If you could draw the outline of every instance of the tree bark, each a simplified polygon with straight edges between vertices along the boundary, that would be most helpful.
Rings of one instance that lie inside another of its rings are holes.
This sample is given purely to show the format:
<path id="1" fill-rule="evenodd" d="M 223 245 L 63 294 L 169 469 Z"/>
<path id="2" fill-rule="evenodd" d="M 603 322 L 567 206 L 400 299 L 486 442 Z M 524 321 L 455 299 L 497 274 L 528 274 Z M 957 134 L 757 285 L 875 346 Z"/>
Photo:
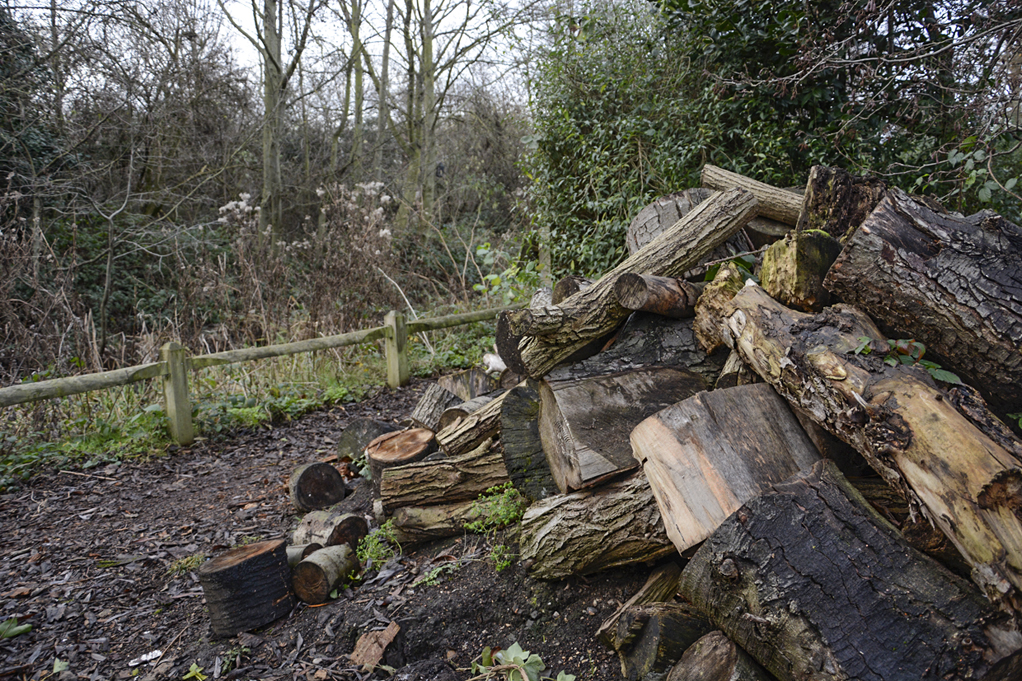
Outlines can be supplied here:
<path id="1" fill-rule="evenodd" d="M 262 626 L 288 614 L 295 603 L 284 540 L 274 540 L 251 544 L 233 549 L 204 563 L 198 570 L 198 577 L 204 593 L 214 637 L 228 637 Z"/>
<path id="2" fill-rule="evenodd" d="M 554 480 L 562 493 L 594 486 L 635 469 L 640 465 L 632 455 L 628 434 L 644 419 L 666 407 L 707 388 L 705 379 L 689 371 L 670 368 L 649 368 L 596 377 L 568 376 L 538 383 L 541 402 L 539 429 L 541 439 Z"/>
<path id="3" fill-rule="evenodd" d="M 544 335 L 525 337 L 514 350 L 517 358 L 502 357 L 510 369 L 518 365 L 526 370 L 521 373 L 537 379 L 592 340 L 600 337 L 617 327 L 629 313 L 613 298 L 613 286 L 619 276 L 625 273 L 651 274 L 657 276 L 679 276 L 738 230 L 756 215 L 757 203 L 751 194 L 740 189 L 733 189 L 716 195 L 695 208 L 671 228 L 645 246 L 589 288 L 570 297 L 557 307 L 519 311 L 544 320 L 538 331 Z M 500 315 L 505 319 L 514 314 L 505 312 Z"/>
<path id="4" fill-rule="evenodd" d="M 323 548 L 322 544 L 314 543 L 286 546 L 288 564 L 292 569 L 299 563 L 313 553 Z"/>
<path id="5" fill-rule="evenodd" d="M 705 617 L 690 604 L 669 602 L 632 606 L 623 613 L 617 624 L 616 640 L 620 646 L 617 650 L 621 664 L 622 673 L 627 681 L 638 681 L 650 674 L 661 674 L 672 668 L 681 658 L 686 649 L 714 629 Z"/>
<path id="6" fill-rule="evenodd" d="M 781 681 L 800 679 L 983 679 L 987 680 L 1019 678 L 1022 638 L 1006 614 L 997 612 L 974 587 L 908 546 L 895 530 L 867 506 L 831 462 L 823 462 L 743 506 L 707 540 L 682 572 L 681 591 L 724 632 Z"/>
<path id="7" fill-rule="evenodd" d="M 464 501 L 441 505 L 422 507 L 403 507 L 396 509 L 392 517 L 396 539 L 403 547 L 459 535 L 467 532 L 465 525 L 483 519 L 492 514 L 500 500 L 494 499 Z"/>
<path id="8" fill-rule="evenodd" d="M 793 226 L 797 224 L 803 201 L 802 194 L 790 190 L 777 188 L 772 186 L 720 168 L 706 163 L 703 169 L 701 179 L 703 186 L 720 191 L 738 188 L 751 192 L 759 203 L 759 216 L 778 221 Z"/>
<path id="9" fill-rule="evenodd" d="M 420 461 L 436 450 L 437 442 L 433 432 L 422 428 L 408 430 L 385 434 L 374 440 L 366 447 L 366 455 L 370 468 L 375 496 L 379 496 L 383 471 L 388 468 Z"/>
<path id="10" fill-rule="evenodd" d="M 822 285 L 828 271 L 841 252 L 841 245 L 837 240 L 821 232 L 801 232 L 796 230 L 769 247 L 763 255 L 760 277 L 761 286 L 773 297 L 789 307 L 807 312 L 817 312 L 830 303 L 831 295 Z"/>
<path id="11" fill-rule="evenodd" d="M 693 317 L 695 313 L 695 304 L 702 291 L 703 286 L 675 278 L 626 273 L 620 276 L 615 284 L 614 291 L 618 303 L 628 310 L 649 312 L 677 319 Z"/>
<path id="12" fill-rule="evenodd" d="M 521 526 L 521 558 L 534 578 L 551 580 L 658 559 L 676 552 L 666 533 L 657 506 L 645 477 L 641 472 L 627 479 L 611 483 L 601 488 L 552 497 L 536 502 L 525 511 Z"/>
<path id="13" fill-rule="evenodd" d="M 501 407 L 500 422 L 500 442 L 504 463 L 510 480 L 515 488 L 527 499 L 534 501 L 556 494 L 558 490 L 547 462 L 539 432 L 540 399 L 537 384 L 530 379 L 507 392 Z"/>
<path id="14" fill-rule="evenodd" d="M 699 639 L 686 650 L 677 665 L 673 667 L 667 676 L 666 681 L 773 681 L 773 677 L 722 632 L 713 631 Z"/>
<path id="15" fill-rule="evenodd" d="M 639 211 L 628 227 L 625 240 L 629 255 L 633 255 L 641 248 L 675 224 L 697 205 L 712 196 L 713 190 L 705 188 L 693 188 L 670 194 L 657 199 Z"/>
<path id="16" fill-rule="evenodd" d="M 380 495 L 385 513 L 391 515 L 397 508 L 409 506 L 427 506 L 464 500 L 473 500 L 490 488 L 507 482 L 509 478 L 500 453 L 493 445 L 493 440 L 486 440 L 477 449 L 462 455 L 431 461 L 424 461 L 387 469 L 382 476 Z"/>
<path id="17" fill-rule="evenodd" d="M 672 601 L 677 592 L 681 574 L 681 568 L 676 562 L 672 561 L 656 569 L 649 577 L 644 585 L 612 614 L 600 627 L 596 633 L 596 638 L 614 651 L 624 647 L 624 643 L 618 640 L 618 623 L 623 613 L 634 607 L 652 603 L 660 603 Z"/>
<path id="18" fill-rule="evenodd" d="M 357 549 L 358 544 L 368 533 L 368 525 L 362 516 L 349 513 L 341 509 L 334 508 L 315 511 L 306 514 L 293 534 L 292 539 L 292 545 L 299 545 L 317 543 L 325 547 L 346 544 L 353 550 Z"/>
<path id="19" fill-rule="evenodd" d="M 886 184 L 878 179 L 860 176 L 853 176 L 841 169 L 813 165 L 810 171 L 796 231 L 820 230 L 844 242 L 870 214 L 886 192 Z"/>
<path id="20" fill-rule="evenodd" d="M 563 278 L 556 283 L 552 289 L 551 304 L 558 305 L 564 300 L 573 295 L 583 290 L 592 286 L 593 282 L 591 279 L 577 275 L 570 275 Z"/>
<path id="21" fill-rule="evenodd" d="M 494 379 L 481 369 L 475 368 L 442 376 L 437 379 L 437 384 L 459 397 L 463 402 L 467 402 L 477 397 L 494 391 L 499 387 Z"/>
<path id="22" fill-rule="evenodd" d="M 437 383 L 433 383 L 429 385 L 410 416 L 411 421 L 416 427 L 426 429 L 435 432 L 440 429 L 440 418 L 446 410 L 463 402 L 458 396 Z"/>
<path id="23" fill-rule="evenodd" d="M 1022 229 L 987 210 L 966 218 L 938 214 L 897 190 L 891 190 L 850 239 L 823 284 L 844 300 L 861 308 L 900 337 L 910 337 L 927 345 L 927 352 L 940 356 L 966 381 L 978 388 L 998 415 L 1022 410 Z"/>
<path id="24" fill-rule="evenodd" d="M 744 285 L 745 277 L 736 265 L 727 262 L 721 266 L 711 283 L 705 286 L 696 305 L 694 327 L 695 336 L 706 353 L 711 355 L 725 346 L 725 336 L 724 313 L 730 301 Z"/>
<path id="25" fill-rule="evenodd" d="M 680 553 L 703 541 L 732 513 L 750 499 L 764 492 L 771 484 L 781 482 L 801 470 L 811 467 L 820 456 L 784 400 L 766 383 L 759 383 L 699 394 L 666 408 L 642 422 L 630 434 L 635 459 L 640 462 L 661 510 L 667 533 Z"/>
<path id="26" fill-rule="evenodd" d="M 297 467 L 290 477 L 288 485 L 291 503 L 300 511 L 305 512 L 328 507 L 343 500 L 347 493 L 347 489 L 343 478 L 336 468 L 330 464 L 319 462 L 314 462 Z"/>
<path id="27" fill-rule="evenodd" d="M 330 594 L 344 579 L 361 569 L 354 548 L 344 544 L 325 547 L 302 560 L 293 570 L 292 581 L 295 593 L 300 600 L 313 605 L 324 603 L 330 598 Z"/>
<path id="28" fill-rule="evenodd" d="M 506 391 L 476 411 L 470 414 L 458 422 L 436 433 L 436 439 L 441 449 L 449 456 L 455 456 L 468 452 L 477 447 L 485 440 L 499 435 L 500 419 L 500 410 Z"/>

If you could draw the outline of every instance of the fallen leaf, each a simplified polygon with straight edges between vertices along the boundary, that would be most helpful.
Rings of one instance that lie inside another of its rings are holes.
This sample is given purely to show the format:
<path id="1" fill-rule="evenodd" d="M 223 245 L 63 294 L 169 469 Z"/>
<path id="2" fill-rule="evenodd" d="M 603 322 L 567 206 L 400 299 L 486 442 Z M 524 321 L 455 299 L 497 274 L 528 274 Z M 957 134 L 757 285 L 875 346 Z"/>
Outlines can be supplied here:
<path id="1" fill-rule="evenodd" d="M 362 665 L 362 671 L 370 671 L 378 665 L 387 647 L 393 640 L 400 630 L 400 625 L 392 621 L 384 630 L 367 632 L 360 637 L 350 658 L 353 665 Z"/>

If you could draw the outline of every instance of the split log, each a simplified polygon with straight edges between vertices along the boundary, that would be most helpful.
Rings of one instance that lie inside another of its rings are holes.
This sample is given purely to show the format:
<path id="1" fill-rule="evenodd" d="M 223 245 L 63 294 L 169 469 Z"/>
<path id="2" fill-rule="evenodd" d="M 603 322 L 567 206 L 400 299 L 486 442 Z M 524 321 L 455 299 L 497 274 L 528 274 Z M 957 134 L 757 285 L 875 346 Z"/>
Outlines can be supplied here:
<path id="1" fill-rule="evenodd" d="M 300 511 L 305 512 L 328 507 L 343 500 L 347 493 L 347 489 L 343 478 L 337 469 L 332 465 L 320 462 L 313 462 L 297 467 L 290 476 L 288 485 L 291 504 Z"/>
<path id="2" fill-rule="evenodd" d="M 820 230 L 844 242 L 866 219 L 886 193 L 886 185 L 882 180 L 861 176 L 854 176 L 841 169 L 822 166 L 812 166 L 809 175 L 796 231 Z"/>
<path id="3" fill-rule="evenodd" d="M 442 450 L 449 456 L 454 456 L 468 452 L 474 449 L 487 439 L 498 436 L 500 424 L 500 410 L 506 392 L 504 392 L 478 410 L 470 414 L 456 423 L 441 430 L 436 435 L 436 440 Z"/>
<path id="4" fill-rule="evenodd" d="M 541 401 L 539 432 L 550 470 L 560 491 L 565 493 L 601 484 L 609 479 L 634 470 L 639 464 L 632 456 L 629 435 L 638 424 L 661 409 L 707 388 L 706 380 L 691 371 L 669 368 L 645 368 L 605 376 L 589 377 L 564 376 L 538 383 Z"/>
<path id="5" fill-rule="evenodd" d="M 369 464 L 375 496 L 379 496 L 380 483 L 384 469 L 415 462 L 423 459 L 437 449 L 437 442 L 433 432 L 427 429 L 417 428 L 386 434 L 372 441 L 366 448 L 366 457 Z"/>
<path id="6" fill-rule="evenodd" d="M 609 618 L 605 620 L 596 633 L 596 638 L 613 650 L 617 650 L 625 646 L 619 641 L 617 636 L 618 622 L 624 612 L 634 607 L 652 603 L 671 602 L 676 594 L 681 574 L 681 567 L 673 560 L 656 569 L 649 577 L 643 587 L 618 608 Z"/>
<path id="7" fill-rule="evenodd" d="M 856 449 L 887 482 L 900 489 L 912 505 L 943 531 L 973 567 L 973 578 L 991 599 L 1015 608 L 1022 585 L 1022 521 L 1015 512 L 1022 504 L 1019 482 L 1022 478 L 1018 455 L 1022 450 L 1018 441 L 992 438 L 967 419 L 921 369 L 886 366 L 878 355 L 854 355 L 860 337 L 875 338 L 882 346 L 886 341 L 870 320 L 852 308 L 835 306 L 814 317 L 786 309 L 764 293 L 761 287 L 749 284 L 732 301 L 734 312 L 727 317 L 733 344 L 747 362 L 789 402 Z"/>
<path id="8" fill-rule="evenodd" d="M 673 667 L 667 676 L 666 681 L 773 681 L 773 677 L 722 632 L 713 631 L 699 639 L 686 650 L 677 665 Z"/>
<path id="9" fill-rule="evenodd" d="M 707 163 L 702 170 L 701 180 L 702 186 L 721 191 L 737 187 L 752 193 L 759 204 L 759 216 L 774 220 L 793 226 L 797 224 L 803 202 L 802 193 L 778 188 L 726 170 Z"/>
<path id="10" fill-rule="evenodd" d="M 824 232 L 795 230 L 783 239 L 776 242 L 764 252 L 760 274 L 761 285 L 771 296 L 789 307 L 807 312 L 818 312 L 831 302 L 830 292 L 822 285 L 828 271 L 843 249 L 839 242 Z"/>
<path id="11" fill-rule="evenodd" d="M 551 300 L 551 305 L 559 305 L 562 301 L 575 294 L 592 286 L 593 282 L 590 278 L 577 275 L 568 275 L 557 282 L 553 288 Z"/>
<path id="12" fill-rule="evenodd" d="M 737 352 L 732 350 L 728 356 L 714 386 L 715 390 L 761 382 L 763 380 L 741 360 L 741 356 Z"/>
<path id="13" fill-rule="evenodd" d="M 320 544 L 316 543 L 310 543 L 308 544 L 287 546 L 286 549 L 288 565 L 293 569 L 299 563 L 313 553 L 324 547 Z"/>
<path id="14" fill-rule="evenodd" d="M 689 603 L 653 603 L 631 607 L 623 613 L 617 624 L 616 639 L 621 647 L 617 650 L 621 664 L 622 673 L 627 681 L 638 681 L 652 674 L 661 674 L 672 668 L 681 658 L 686 649 L 714 629 L 706 618 Z"/>
<path id="15" fill-rule="evenodd" d="M 437 383 L 432 383 L 426 389 L 410 416 L 410 420 L 414 426 L 435 432 L 439 429 L 439 423 L 442 415 L 447 409 L 463 402 L 463 400 Z"/>
<path id="16" fill-rule="evenodd" d="M 985 679 L 1016 679 L 1022 670 L 1022 637 L 1007 614 L 996 611 L 973 586 L 907 545 L 901 537 L 861 499 L 832 463 L 824 461 L 745 505 L 718 528 L 683 570 L 680 590 L 724 632 L 781 681 L 800 679 Z"/>
<path id="17" fill-rule="evenodd" d="M 726 345 L 725 340 L 726 330 L 723 321 L 731 299 L 744 287 L 745 276 L 735 264 L 725 263 L 719 269 L 712 282 L 706 285 L 697 303 L 695 312 L 694 331 L 697 339 L 707 354 L 712 354 Z"/>
<path id="18" fill-rule="evenodd" d="M 464 501 L 442 505 L 418 507 L 398 507 L 391 517 L 397 541 L 403 547 L 460 535 L 467 533 L 466 525 L 493 516 L 501 500 L 492 498 L 472 501 Z"/>
<path id="19" fill-rule="evenodd" d="M 477 368 L 471 368 L 463 371 L 445 375 L 438 378 L 436 383 L 448 391 L 456 395 L 465 403 L 481 395 L 492 392 L 498 388 L 497 381 L 484 370 Z"/>
<path id="20" fill-rule="evenodd" d="M 356 460 L 362 456 L 367 446 L 375 439 L 382 435 L 400 430 L 397 425 L 366 418 L 352 420 L 342 432 L 337 443 L 338 460 Z"/>
<path id="21" fill-rule="evenodd" d="M 529 379 L 508 392 L 502 403 L 500 417 L 500 443 L 503 459 L 509 478 L 516 490 L 532 502 L 556 494 L 558 490 L 547 462 L 539 432 L 540 398 L 536 382 Z"/>
<path id="22" fill-rule="evenodd" d="M 627 273 L 620 276 L 614 286 L 614 294 L 619 304 L 626 309 L 644 311 L 677 319 L 693 317 L 696 302 L 703 289 L 703 285 L 690 283 L 681 279 Z"/>
<path id="23" fill-rule="evenodd" d="M 641 472 L 625 480 L 617 481 L 596 489 L 555 496 L 536 502 L 526 510 L 522 520 L 520 537 L 521 557 L 532 577 L 550 580 L 659 559 L 676 552 L 666 532 L 647 480 Z"/>
<path id="24" fill-rule="evenodd" d="M 494 399 L 496 395 L 490 394 L 480 395 L 472 399 L 452 406 L 446 409 L 439 418 L 438 429 L 444 429 L 456 424 L 460 420 L 477 411 Z"/>
<path id="25" fill-rule="evenodd" d="M 204 594 L 211 621 L 212 634 L 217 637 L 229 637 L 267 624 L 290 613 L 295 603 L 284 540 L 271 540 L 234 548 L 204 563 L 198 570 L 198 578 Z"/>
<path id="26" fill-rule="evenodd" d="M 751 194 L 738 188 L 715 195 L 695 208 L 672 227 L 620 264 L 591 287 L 566 299 L 560 306 L 501 313 L 501 317 L 518 328 L 527 329 L 531 335 L 525 336 L 514 351 L 518 356 L 512 360 L 502 354 L 509 367 L 521 366 L 528 377 L 539 378 L 593 340 L 599 338 L 617 327 L 629 313 L 613 298 L 613 286 L 619 276 L 628 272 L 661 276 L 678 276 L 700 262 L 701 258 L 725 241 L 756 215 L 757 203 Z"/>
<path id="27" fill-rule="evenodd" d="M 663 515 L 667 533 L 680 553 L 706 539 L 731 513 L 774 483 L 781 482 L 797 472 L 810 467 L 820 458 L 818 453 L 784 400 L 766 383 L 748 385 L 701 393 L 660 411 L 638 425 L 630 435 L 635 459 L 640 462 Z"/>
<path id="28" fill-rule="evenodd" d="M 434 461 L 424 461 L 387 469 L 382 475 L 380 496 L 385 514 L 390 515 L 398 508 L 408 506 L 427 506 L 463 500 L 475 499 L 489 488 L 506 483 L 509 478 L 500 453 L 493 445 L 492 439 L 488 439 L 471 452 Z"/>
<path id="29" fill-rule="evenodd" d="M 302 560 L 294 569 L 292 576 L 293 588 L 298 598 L 304 602 L 313 605 L 323 603 L 329 600 L 331 592 L 345 579 L 361 569 L 354 549 L 346 544 L 325 547 Z"/>
<path id="30" fill-rule="evenodd" d="M 978 388 L 996 413 L 1022 412 L 1022 229 L 988 210 L 966 218 L 939 214 L 897 190 L 891 190 L 850 239 L 823 284 L 844 300 L 859 307 L 887 327 L 925 344 L 929 353 L 940 356 L 964 380 Z"/>
<path id="31" fill-rule="evenodd" d="M 633 255 L 641 248 L 675 224 L 696 206 L 711 196 L 714 191 L 704 188 L 693 188 L 660 197 L 639 211 L 628 227 L 625 240 L 629 255 Z"/>
<path id="32" fill-rule="evenodd" d="M 292 536 L 292 544 L 297 545 L 317 543 L 325 547 L 345 544 L 356 550 L 359 542 L 368 534 L 368 524 L 362 516 L 351 514 L 336 508 L 332 508 L 311 512 L 306 514 Z"/>

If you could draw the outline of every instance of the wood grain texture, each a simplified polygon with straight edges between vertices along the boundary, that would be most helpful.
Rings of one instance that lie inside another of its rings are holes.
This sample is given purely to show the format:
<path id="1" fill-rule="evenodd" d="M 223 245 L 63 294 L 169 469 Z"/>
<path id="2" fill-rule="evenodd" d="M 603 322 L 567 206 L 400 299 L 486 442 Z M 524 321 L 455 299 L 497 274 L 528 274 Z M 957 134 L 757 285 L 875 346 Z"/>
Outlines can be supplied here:
<path id="1" fill-rule="evenodd" d="M 480 409 L 472 413 L 455 423 L 437 432 L 436 439 L 439 446 L 448 456 L 456 456 L 467 452 L 477 447 L 485 440 L 499 435 L 501 407 L 506 390 Z"/>
<path id="2" fill-rule="evenodd" d="M 345 578 L 359 571 L 360 567 L 354 549 L 344 544 L 325 547 L 311 554 L 296 565 L 292 574 L 292 582 L 295 593 L 300 600 L 313 605 L 324 603 L 330 599 L 330 594 Z"/>
<path id="3" fill-rule="evenodd" d="M 416 427 L 425 429 L 435 432 L 440 428 L 439 424 L 442 414 L 449 408 L 460 404 L 465 401 L 438 383 L 431 383 L 423 394 L 409 418 Z"/>

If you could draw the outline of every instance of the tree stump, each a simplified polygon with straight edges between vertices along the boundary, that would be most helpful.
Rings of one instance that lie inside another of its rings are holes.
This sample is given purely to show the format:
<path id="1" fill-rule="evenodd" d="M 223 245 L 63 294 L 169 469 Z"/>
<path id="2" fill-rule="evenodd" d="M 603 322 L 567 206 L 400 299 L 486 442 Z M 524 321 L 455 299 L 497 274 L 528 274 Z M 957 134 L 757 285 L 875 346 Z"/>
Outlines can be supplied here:
<path id="1" fill-rule="evenodd" d="M 382 435 L 371 442 L 366 448 L 366 454 L 372 478 L 374 494 L 378 498 L 383 471 L 388 468 L 421 460 L 436 450 L 436 441 L 433 431 L 421 428 L 416 428 Z"/>
<path id="2" fill-rule="evenodd" d="M 314 462 L 297 467 L 290 477 L 288 486 L 291 501 L 295 508 L 303 512 L 325 508 L 341 501 L 346 496 L 347 490 L 343 477 L 333 465 L 320 462 Z"/>
<path id="3" fill-rule="evenodd" d="M 399 430 L 398 426 L 392 424 L 365 418 L 360 418 L 352 421 L 342 432 L 337 442 L 337 452 L 339 460 L 349 459 L 355 460 L 361 457 L 369 443 L 379 436 Z"/>
<path id="4" fill-rule="evenodd" d="M 360 566 L 354 549 L 345 544 L 323 547 L 301 561 L 293 570 L 292 580 L 295 593 L 300 600 L 313 605 L 326 602 L 330 598 L 330 594 L 344 579 L 360 570 Z"/>
<path id="5" fill-rule="evenodd" d="M 363 517 L 349 513 L 337 508 L 333 508 L 307 513 L 293 534 L 291 542 L 295 545 L 317 543 L 325 547 L 344 544 L 349 545 L 353 550 L 357 549 L 359 541 L 368 534 L 368 525 Z"/>
<path id="6" fill-rule="evenodd" d="M 272 540 L 237 547 L 206 562 L 198 569 L 198 577 L 204 593 L 211 620 L 212 634 L 217 637 L 229 637 L 267 624 L 290 613 L 295 603 L 284 540 Z"/>
<path id="7" fill-rule="evenodd" d="M 861 176 L 853 176 L 841 169 L 813 165 L 810 171 L 797 228 L 800 233 L 809 230 L 821 230 L 844 242 L 866 219 L 886 193 L 886 183 L 878 179 Z"/>

